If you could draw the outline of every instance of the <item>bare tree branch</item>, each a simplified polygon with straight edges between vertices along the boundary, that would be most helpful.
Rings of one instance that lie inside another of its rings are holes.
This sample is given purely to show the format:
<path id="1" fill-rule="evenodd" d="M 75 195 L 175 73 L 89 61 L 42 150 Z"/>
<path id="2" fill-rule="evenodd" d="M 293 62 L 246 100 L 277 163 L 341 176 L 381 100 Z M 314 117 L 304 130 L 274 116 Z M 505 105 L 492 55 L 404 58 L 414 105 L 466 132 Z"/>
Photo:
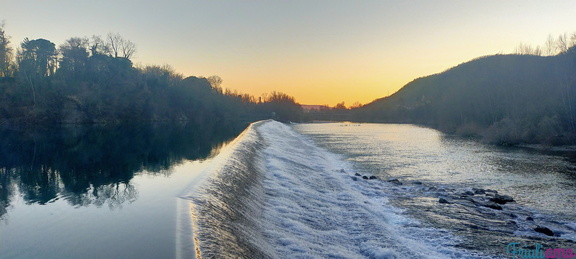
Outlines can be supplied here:
<path id="1" fill-rule="evenodd" d="M 107 44 L 113 57 L 118 58 L 120 54 L 122 57 L 130 59 L 136 51 L 136 47 L 135 43 L 131 42 L 131 41 L 124 38 L 118 33 L 114 34 L 110 32 L 107 36 Z"/>

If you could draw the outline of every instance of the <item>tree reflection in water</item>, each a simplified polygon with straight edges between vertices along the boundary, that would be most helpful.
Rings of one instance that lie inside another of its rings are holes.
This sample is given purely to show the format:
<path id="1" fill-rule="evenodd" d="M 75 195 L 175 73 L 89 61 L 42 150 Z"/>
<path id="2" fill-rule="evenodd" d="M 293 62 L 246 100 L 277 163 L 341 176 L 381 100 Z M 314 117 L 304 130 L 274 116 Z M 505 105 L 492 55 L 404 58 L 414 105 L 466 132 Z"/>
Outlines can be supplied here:
<path id="1" fill-rule="evenodd" d="M 246 125 L 245 123 L 200 125 L 188 122 L 179 123 L 149 123 L 107 126 L 100 125 L 92 126 L 63 126 L 54 128 L 0 130 L 0 219 L 5 215 L 14 196 L 19 193 L 26 203 L 42 205 L 58 199 L 65 199 L 71 206 L 107 206 L 111 209 L 117 208 L 126 202 L 137 200 L 138 192 L 134 186 L 129 183 L 136 173 L 165 174 L 169 176 L 171 167 L 186 160 L 199 160 L 208 158 L 214 150 L 241 132 Z"/>

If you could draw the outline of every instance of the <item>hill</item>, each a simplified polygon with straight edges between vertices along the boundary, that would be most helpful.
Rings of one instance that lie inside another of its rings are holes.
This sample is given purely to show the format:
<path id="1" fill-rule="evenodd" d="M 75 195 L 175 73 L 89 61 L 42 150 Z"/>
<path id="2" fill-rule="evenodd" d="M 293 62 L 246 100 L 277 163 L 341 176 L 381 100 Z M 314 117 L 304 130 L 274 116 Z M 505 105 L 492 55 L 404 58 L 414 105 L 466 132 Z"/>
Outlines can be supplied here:
<path id="1" fill-rule="evenodd" d="M 537 143 L 555 145 L 576 144 L 576 47 L 572 47 L 565 53 L 554 56 L 516 55 L 498 55 L 482 57 L 459 65 L 444 72 L 416 79 L 406 85 L 393 95 L 379 99 L 352 111 L 352 120 L 375 122 L 415 123 L 433 127 L 445 132 L 477 136 L 488 142 L 502 144 Z"/>

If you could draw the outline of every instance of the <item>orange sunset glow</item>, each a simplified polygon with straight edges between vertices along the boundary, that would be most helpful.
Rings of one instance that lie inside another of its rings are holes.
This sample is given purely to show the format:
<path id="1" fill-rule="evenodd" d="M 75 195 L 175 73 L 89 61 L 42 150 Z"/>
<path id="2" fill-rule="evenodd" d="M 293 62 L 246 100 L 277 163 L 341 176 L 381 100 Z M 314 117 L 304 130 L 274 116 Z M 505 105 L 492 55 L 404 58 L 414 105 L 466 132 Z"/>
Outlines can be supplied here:
<path id="1" fill-rule="evenodd" d="M 47 38 L 58 44 L 73 36 L 103 35 L 116 31 L 137 44 L 137 52 L 133 59 L 136 65 L 169 65 L 185 76 L 220 76 L 223 80 L 223 87 L 258 97 L 275 90 L 294 96 L 299 103 L 306 104 L 366 103 L 393 93 L 415 78 L 441 72 L 447 69 L 480 56 L 512 52 L 519 43 L 537 45 L 543 43 L 547 36 L 571 32 L 576 21 L 576 2 L 572 1 L 379 1 L 224 1 L 215 2 L 195 1 L 140 1 L 138 5 L 127 2 L 105 1 L 110 4 L 58 0 L 38 1 L 5 1 L 0 4 L 0 19 L 4 20 L 13 42 L 19 42 L 25 38 Z M 66 16 L 52 15 L 58 12 L 68 12 Z M 25 11 L 28 15 L 19 15 Z"/>

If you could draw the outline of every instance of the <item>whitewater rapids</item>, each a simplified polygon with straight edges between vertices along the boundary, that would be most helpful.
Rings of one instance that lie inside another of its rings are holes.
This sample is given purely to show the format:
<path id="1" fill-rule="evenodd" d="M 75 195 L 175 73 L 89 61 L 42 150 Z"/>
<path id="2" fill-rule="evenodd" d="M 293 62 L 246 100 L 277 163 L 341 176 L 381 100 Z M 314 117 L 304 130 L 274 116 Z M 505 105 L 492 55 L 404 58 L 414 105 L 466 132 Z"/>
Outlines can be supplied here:
<path id="1" fill-rule="evenodd" d="M 389 205 L 384 189 L 393 187 L 391 183 L 378 180 L 366 180 L 356 176 L 352 166 L 341 157 L 317 146 L 309 138 L 297 133 L 288 126 L 275 121 L 262 121 L 251 125 L 232 143 L 215 158 L 205 180 L 196 188 L 185 195 L 191 202 L 194 247 L 198 258 L 382 258 L 412 258 L 483 257 L 457 248 L 458 239 L 447 231 L 427 227 L 405 215 L 402 210 Z"/>

